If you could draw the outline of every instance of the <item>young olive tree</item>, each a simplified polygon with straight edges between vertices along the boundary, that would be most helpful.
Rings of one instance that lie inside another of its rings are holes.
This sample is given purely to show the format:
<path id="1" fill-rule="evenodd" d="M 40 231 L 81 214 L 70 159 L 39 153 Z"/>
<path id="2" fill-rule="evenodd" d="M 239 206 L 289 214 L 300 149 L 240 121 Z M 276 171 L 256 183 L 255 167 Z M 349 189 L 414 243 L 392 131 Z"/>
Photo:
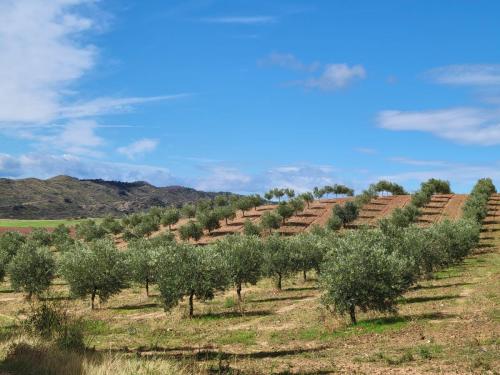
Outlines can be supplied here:
<path id="1" fill-rule="evenodd" d="M 271 191 L 269 191 L 264 194 L 264 198 L 268 201 L 272 201 L 273 197 L 274 199 L 274 193 L 272 189 Z"/>
<path id="2" fill-rule="evenodd" d="M 161 218 L 161 224 L 164 225 L 168 226 L 169 230 L 173 229 L 172 228 L 172 225 L 175 225 L 180 219 L 181 215 L 178 209 L 174 208 L 170 208 L 166 210 L 165 210 Z"/>
<path id="3" fill-rule="evenodd" d="M 312 203 L 314 201 L 314 197 L 312 193 L 310 192 L 305 192 L 307 193 L 302 193 L 299 197 L 307 204 L 307 208 L 309 208 L 311 202 Z"/>
<path id="4" fill-rule="evenodd" d="M 320 236 L 309 233 L 301 233 L 301 234 L 291 237 L 289 241 L 290 249 L 293 259 L 294 266 L 297 271 L 301 271 L 303 275 L 303 280 L 307 281 L 307 272 L 313 268 L 319 276 L 321 269 L 321 264 L 323 260 L 325 252 L 325 248 Z"/>
<path id="5" fill-rule="evenodd" d="M 261 230 L 260 226 L 252 222 L 251 220 L 247 219 L 246 219 L 243 226 L 243 234 L 247 236 L 260 236 L 261 232 Z"/>
<path id="6" fill-rule="evenodd" d="M 281 202 L 278 206 L 276 210 L 279 215 L 280 215 L 282 219 L 282 223 L 285 224 L 286 220 L 287 219 L 293 216 L 294 212 L 294 207 L 293 209 L 292 205 L 287 202 Z"/>
<path id="7" fill-rule="evenodd" d="M 313 195 L 319 200 L 320 199 L 324 196 L 326 192 L 325 192 L 324 188 L 314 187 L 313 191 Z"/>
<path id="8" fill-rule="evenodd" d="M 256 236 L 252 236 L 230 235 L 219 241 L 215 245 L 217 250 L 225 261 L 227 265 L 230 281 L 235 285 L 239 306 L 242 300 L 241 295 L 242 285 L 247 284 L 255 285 L 259 279 L 262 273 L 262 268 L 264 260 L 263 253 L 263 245 L 261 240 Z"/>
<path id="9" fill-rule="evenodd" d="M 203 235 L 203 227 L 198 223 L 192 220 L 189 221 L 189 222 L 183 225 L 179 228 L 179 235 L 182 240 L 187 241 L 191 238 L 196 241 L 198 241 Z"/>
<path id="10" fill-rule="evenodd" d="M 56 266 L 54 258 L 47 247 L 41 247 L 35 242 L 29 241 L 21 247 L 17 253 L 13 257 L 8 267 L 8 271 L 12 288 L 17 291 L 21 290 L 27 293 L 27 299 L 30 300 L 33 294 L 39 295 L 48 289 L 55 274 Z"/>
<path id="11" fill-rule="evenodd" d="M 138 240 L 130 241 L 126 254 L 128 268 L 130 272 L 131 280 L 136 282 L 141 283 L 145 286 L 146 294 L 149 298 L 149 287 L 152 282 L 155 282 L 156 270 L 156 265 L 158 256 L 157 245 L 156 247 L 157 241 L 152 240 L 140 239 Z"/>
<path id="12" fill-rule="evenodd" d="M 103 219 L 103 220 L 100 225 L 106 232 L 107 233 L 111 234 L 116 235 L 122 232 L 123 228 L 123 227 L 120 222 L 120 221 L 109 215 Z"/>
<path id="13" fill-rule="evenodd" d="M 197 217 L 198 222 L 200 223 L 203 228 L 207 230 L 209 234 L 214 230 L 220 228 L 220 222 L 219 224 L 220 217 L 218 212 L 210 210 L 211 211 L 204 211 L 198 214 Z"/>
<path id="14" fill-rule="evenodd" d="M 383 245 L 382 241 L 377 238 L 376 232 L 368 230 L 360 230 L 347 233 L 332 243 L 332 247 L 329 252 L 324 263 L 320 277 L 321 285 L 324 292 L 323 303 L 331 307 L 340 314 L 348 313 L 352 323 L 356 325 L 356 307 L 362 311 L 375 310 L 384 312 L 396 310 L 396 299 L 406 290 L 407 284 L 404 276 L 410 260 L 401 257 L 396 253 L 388 251 Z"/>
<path id="15" fill-rule="evenodd" d="M 243 218 L 245 216 L 245 212 L 251 209 L 254 205 L 254 203 L 251 197 L 249 196 L 244 196 L 246 197 L 241 197 L 236 201 L 235 206 L 237 209 L 241 210 Z"/>
<path id="16" fill-rule="evenodd" d="M 112 241 L 108 239 L 101 239 L 87 243 L 77 242 L 73 248 L 62 256 L 61 263 L 61 273 L 68 283 L 72 294 L 78 297 L 82 298 L 90 296 L 91 300 L 91 308 L 94 309 L 95 305 L 95 297 L 98 296 L 100 301 L 104 302 L 111 296 L 118 293 L 127 286 L 127 281 L 129 273 L 125 254 L 118 251 L 116 247 Z"/>
<path id="17" fill-rule="evenodd" d="M 216 209 L 216 214 L 217 212 L 218 217 L 225 220 L 225 224 L 228 225 L 228 220 L 232 220 L 236 217 L 236 213 L 235 208 L 229 205 L 225 206 L 221 206 Z"/>
<path id="18" fill-rule="evenodd" d="M 183 297 L 189 297 L 189 317 L 192 318 L 194 314 L 194 297 L 201 300 L 209 300 L 213 298 L 216 291 L 225 289 L 229 283 L 226 263 L 222 256 L 210 246 L 199 247 L 187 244 L 180 244 L 161 248 L 158 259 L 157 276 L 157 282 L 165 309 L 168 310 L 176 306 Z"/>
<path id="19" fill-rule="evenodd" d="M 262 227 L 263 228 L 269 230 L 269 234 L 271 234 L 273 229 L 277 229 L 280 228 L 283 218 L 278 214 L 274 212 L 267 211 L 261 216 L 261 220 L 260 223 Z"/>
<path id="20" fill-rule="evenodd" d="M 106 235 L 106 231 L 99 225 L 97 225 L 95 221 L 90 219 L 86 219 L 75 226 L 76 233 L 76 237 L 85 241 L 88 242 L 98 239 L 102 239 Z"/>
<path id="21" fill-rule="evenodd" d="M 181 215 L 185 218 L 194 218 L 197 210 L 195 205 L 191 204 L 184 204 L 181 209 Z"/>
<path id="22" fill-rule="evenodd" d="M 290 240 L 278 235 L 273 235 L 268 237 L 264 244 L 264 254 L 265 260 L 264 267 L 265 273 L 275 279 L 277 289 L 282 290 L 282 279 L 294 271 L 296 268 L 294 264 L 292 251 L 290 249 Z"/>

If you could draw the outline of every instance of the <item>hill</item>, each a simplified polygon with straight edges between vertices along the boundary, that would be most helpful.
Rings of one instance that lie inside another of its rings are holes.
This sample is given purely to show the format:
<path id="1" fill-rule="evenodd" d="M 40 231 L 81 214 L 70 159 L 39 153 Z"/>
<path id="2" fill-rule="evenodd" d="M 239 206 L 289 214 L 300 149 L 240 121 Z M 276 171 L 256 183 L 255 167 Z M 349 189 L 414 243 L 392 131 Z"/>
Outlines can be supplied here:
<path id="1" fill-rule="evenodd" d="M 107 214 L 118 215 L 141 211 L 156 206 L 178 205 L 199 200 L 205 198 L 212 198 L 217 195 L 226 193 L 218 193 L 198 191 L 194 189 L 180 186 L 157 187 L 143 181 L 127 182 L 79 179 L 67 176 L 59 176 L 44 180 L 32 178 L 26 179 L 0 179 L 0 218 L 27 219 L 56 219 L 82 217 L 101 217 Z"/>

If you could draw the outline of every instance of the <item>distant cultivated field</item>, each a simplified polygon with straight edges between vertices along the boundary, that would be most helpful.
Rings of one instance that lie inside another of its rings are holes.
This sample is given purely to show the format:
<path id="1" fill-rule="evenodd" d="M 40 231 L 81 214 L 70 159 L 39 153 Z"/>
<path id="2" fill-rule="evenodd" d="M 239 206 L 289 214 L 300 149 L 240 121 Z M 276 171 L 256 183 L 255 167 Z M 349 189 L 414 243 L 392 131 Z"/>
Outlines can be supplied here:
<path id="1" fill-rule="evenodd" d="M 6 219 L 0 219 L 0 227 L 21 228 L 54 228 L 61 224 L 69 226 L 73 226 L 77 224 L 83 220 L 68 220 L 64 219 L 56 220 L 28 220 Z"/>

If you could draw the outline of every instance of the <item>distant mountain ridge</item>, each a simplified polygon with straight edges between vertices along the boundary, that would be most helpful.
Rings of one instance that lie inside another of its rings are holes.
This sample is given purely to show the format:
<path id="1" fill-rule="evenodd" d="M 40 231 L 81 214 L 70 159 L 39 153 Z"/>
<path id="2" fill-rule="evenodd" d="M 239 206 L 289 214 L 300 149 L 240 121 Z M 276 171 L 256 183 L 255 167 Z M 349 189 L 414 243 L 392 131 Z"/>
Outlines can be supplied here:
<path id="1" fill-rule="evenodd" d="M 20 179 L 0 178 L 0 218 L 25 219 L 51 219 L 85 217 L 101 217 L 108 214 L 116 216 L 145 210 L 153 206 L 159 206 L 180 205 L 187 202 L 192 202 L 205 198 L 211 198 L 221 194 L 230 194 L 223 192 L 205 192 L 181 186 L 156 187 L 144 181 L 129 182 L 113 181 L 107 181 L 99 179 L 80 179 L 68 176 L 58 176 L 44 180 L 34 178 Z"/>

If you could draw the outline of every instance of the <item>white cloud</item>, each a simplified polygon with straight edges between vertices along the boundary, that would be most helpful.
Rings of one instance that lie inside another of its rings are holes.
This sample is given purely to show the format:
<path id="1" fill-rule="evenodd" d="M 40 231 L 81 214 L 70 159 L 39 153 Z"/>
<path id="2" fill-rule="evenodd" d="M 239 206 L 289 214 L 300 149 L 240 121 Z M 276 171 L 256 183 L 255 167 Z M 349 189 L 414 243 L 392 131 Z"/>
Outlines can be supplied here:
<path id="1" fill-rule="evenodd" d="M 301 84 L 308 88 L 319 89 L 325 91 L 331 91 L 345 88 L 357 80 L 364 79 L 366 76 L 366 71 L 362 65 L 354 65 L 350 66 L 346 64 L 327 64 L 322 74 L 322 75 L 316 78 L 311 78 L 301 82 Z"/>
<path id="2" fill-rule="evenodd" d="M 416 166 L 445 166 L 448 164 L 444 161 L 434 160 L 420 160 L 403 157 L 394 157 L 387 159 L 390 161 L 402 164 Z"/>
<path id="3" fill-rule="evenodd" d="M 310 64 L 305 64 L 292 54 L 288 53 L 281 53 L 273 52 L 266 57 L 258 61 L 259 66 L 277 66 L 283 68 L 294 70 L 303 71 L 308 71 L 312 72 L 320 68 L 321 64 L 317 62 Z"/>
<path id="4" fill-rule="evenodd" d="M 277 22 L 277 18 L 273 16 L 261 15 L 256 16 L 238 16 L 216 17 L 202 18 L 204 22 L 224 24 L 236 24 L 244 25 L 267 24 Z"/>
<path id="5" fill-rule="evenodd" d="M 500 64 L 464 64 L 462 65 L 452 65 L 436 68 L 431 70 L 426 73 L 427 77 L 436 82 L 441 84 L 456 85 L 483 86 L 494 85 L 500 85 Z"/>
<path id="6" fill-rule="evenodd" d="M 449 108 L 451 109 L 415 111 L 397 111 L 395 110 L 383 111 L 378 114 L 377 122 L 380 127 L 391 130 L 400 131 L 419 131 L 428 132 L 442 138 L 464 144 L 491 145 L 496 145 L 500 144 L 500 111 L 491 110 L 476 108 Z"/>
<path id="7" fill-rule="evenodd" d="M 373 148 L 363 147 L 358 147 L 354 149 L 354 150 L 359 153 L 371 155 L 376 154 L 378 152 L 377 150 Z"/>
<path id="8" fill-rule="evenodd" d="M 158 140 L 145 138 L 132 143 L 127 146 L 121 147 L 116 150 L 122 154 L 127 156 L 129 159 L 133 159 L 138 156 L 155 150 L 158 144 Z"/>
<path id="9" fill-rule="evenodd" d="M 212 191 L 248 192 L 249 185 L 251 185 L 253 179 L 251 176 L 244 173 L 235 168 L 220 166 L 213 166 L 211 167 L 204 167 L 208 174 L 193 181 L 195 188 L 199 190 Z"/>
<path id="10" fill-rule="evenodd" d="M 44 153 L 42 154 L 26 154 L 16 157 L 6 154 L 0 154 L 0 176 L 8 178 L 22 178 L 33 177 L 45 179 L 58 175 L 69 175 L 77 178 L 115 180 L 131 182 L 140 180 L 149 182 L 157 186 L 164 186 L 180 183 L 171 173 L 167 168 L 160 167 L 122 163 L 117 163 L 98 161 L 79 157 L 72 155 L 52 155 Z"/>
<path id="11" fill-rule="evenodd" d="M 95 46 L 78 42 L 76 36 L 93 27 L 92 21 L 72 11 L 73 6 L 91 2 L 87 0 L 55 0 L 51 1 L 35 0 L 18 1 L 9 0 L 0 2 L 0 47 L 1 51 L 0 70 L 0 122 L 48 122 L 56 116 L 68 86 L 83 75 L 88 70 L 93 67 L 96 56 Z"/>

